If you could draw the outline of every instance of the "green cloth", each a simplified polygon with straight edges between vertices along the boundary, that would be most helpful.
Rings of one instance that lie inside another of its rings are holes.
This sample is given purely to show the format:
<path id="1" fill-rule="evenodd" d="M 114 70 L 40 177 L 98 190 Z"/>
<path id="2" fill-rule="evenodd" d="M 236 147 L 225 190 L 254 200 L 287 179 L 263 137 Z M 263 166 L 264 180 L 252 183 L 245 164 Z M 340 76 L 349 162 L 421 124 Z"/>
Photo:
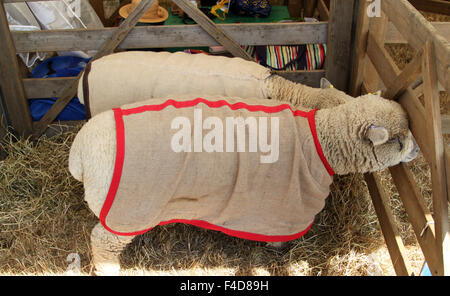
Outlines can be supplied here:
<path id="1" fill-rule="evenodd" d="M 287 6 L 272 6 L 271 11 L 269 16 L 265 18 L 252 17 L 239 15 L 232 12 L 229 12 L 226 16 L 225 22 L 217 18 L 217 17 L 213 19 L 213 22 L 218 24 L 233 23 L 274 23 L 278 22 L 282 20 L 290 19 L 290 15 Z M 169 16 L 163 25 L 185 25 L 183 18 L 176 15 L 172 15 L 170 7 L 169 9 Z M 187 48 L 166 48 L 167 51 L 171 52 L 182 51 Z M 193 49 L 202 50 L 208 52 L 209 48 L 207 47 L 189 47 L 189 49 Z M 192 20 L 188 20 L 188 24 L 192 23 Z"/>
<path id="2" fill-rule="evenodd" d="M 248 16 L 244 16 L 229 12 L 226 16 L 225 22 L 217 18 L 213 19 L 214 23 L 222 24 L 227 23 L 274 23 L 278 22 L 282 20 L 290 19 L 290 15 L 287 6 L 272 6 L 272 8 L 269 16 L 265 18 L 261 18 Z M 171 9 L 169 9 L 169 18 L 165 21 L 164 25 L 184 25 L 183 18 L 171 14 Z"/>

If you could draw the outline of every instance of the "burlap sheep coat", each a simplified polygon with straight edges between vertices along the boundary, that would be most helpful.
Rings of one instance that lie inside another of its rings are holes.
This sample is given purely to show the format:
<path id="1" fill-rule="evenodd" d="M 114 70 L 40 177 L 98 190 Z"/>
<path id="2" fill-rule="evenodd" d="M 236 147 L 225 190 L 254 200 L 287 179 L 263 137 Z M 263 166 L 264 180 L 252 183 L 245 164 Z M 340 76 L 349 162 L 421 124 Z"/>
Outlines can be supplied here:
<path id="1" fill-rule="evenodd" d="M 210 56 L 203 54 L 192 55 L 181 52 L 174 53 L 164 52 L 153 53 L 136 51 L 131 51 L 108 55 L 89 64 L 80 81 L 78 89 L 78 95 L 84 104 L 88 118 L 106 110 L 139 101 L 143 98 L 163 98 L 169 95 L 181 95 L 197 94 L 218 95 L 232 97 L 268 99 L 268 94 L 264 82 L 271 74 L 270 70 L 256 63 L 238 58 L 232 58 L 217 56 Z"/>
<path id="2" fill-rule="evenodd" d="M 323 209 L 332 179 L 333 172 L 323 154 L 315 128 L 315 110 L 310 111 L 294 110 L 290 105 L 268 100 L 223 98 L 211 99 L 198 98 L 189 100 L 154 99 L 113 109 L 116 128 L 116 152 L 114 172 L 107 197 L 100 214 L 100 221 L 107 230 L 120 235 L 135 235 L 143 233 L 156 226 L 176 222 L 186 223 L 223 232 L 233 236 L 260 241 L 285 241 L 295 239 L 303 235 L 312 225 L 315 215 Z M 254 118 L 258 128 L 257 151 L 250 147 L 251 125 L 245 125 L 245 149 L 237 150 L 237 127 L 233 127 L 234 152 L 226 151 L 227 131 L 225 122 L 229 118 Z M 181 143 L 179 138 L 173 138 L 182 128 L 176 118 L 191 122 L 189 138 L 185 151 L 174 151 L 173 145 Z M 278 141 L 278 157 L 269 161 L 261 161 L 268 151 L 261 151 L 261 141 L 274 144 Z M 194 146 L 200 138 L 201 143 L 223 141 L 223 148 L 210 151 Z M 267 123 L 267 135 L 261 140 L 263 122 Z M 215 125 L 206 124 L 209 118 L 214 118 Z M 219 121 L 223 121 L 223 129 L 218 128 Z M 210 136 L 214 128 L 215 134 L 214 141 Z"/>

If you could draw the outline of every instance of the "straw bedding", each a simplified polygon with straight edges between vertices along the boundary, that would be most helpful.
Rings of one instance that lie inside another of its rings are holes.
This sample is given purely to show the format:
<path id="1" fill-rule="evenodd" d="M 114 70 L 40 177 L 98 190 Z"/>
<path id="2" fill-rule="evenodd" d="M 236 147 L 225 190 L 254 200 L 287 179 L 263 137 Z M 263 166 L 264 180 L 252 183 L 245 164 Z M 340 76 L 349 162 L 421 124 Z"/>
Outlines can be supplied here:
<path id="1" fill-rule="evenodd" d="M 229 275 L 390 275 L 394 273 L 363 178 L 358 175 L 336 176 L 324 210 L 318 215 L 312 228 L 303 238 L 290 242 L 284 251 L 275 251 L 260 243 L 227 236 L 221 233 L 180 224 L 160 226 L 139 237 L 125 249 L 121 259 L 123 274 L 152 274 L 193 275 L 218 274 Z M 0 223 L 2 227 L 0 234 L 0 274 L 64 274 L 70 263 L 66 261 L 68 254 L 79 253 L 82 274 L 91 274 L 93 267 L 91 263 L 89 240 L 90 232 L 97 221 L 83 200 L 83 185 L 72 178 L 67 169 L 68 151 L 78 128 L 49 139 L 43 137 L 36 143 L 11 139 L 5 147 L 9 155 L 0 165 Z M 410 253 L 410 258 L 418 272 L 423 259 L 417 246 L 396 192 L 389 179 L 384 175 L 383 181 L 392 195 L 392 206 L 400 225 L 400 231 Z M 413 162 L 413 168 L 425 194 L 430 197 L 429 174 L 422 158 Z"/>
<path id="2" fill-rule="evenodd" d="M 264 243 L 245 240 L 228 236 L 218 232 L 201 229 L 192 226 L 179 224 L 160 226 L 134 240 L 125 250 L 121 257 L 122 273 L 126 275 L 335 275 L 395 275 L 362 175 L 336 176 L 325 208 L 317 217 L 311 230 L 303 237 L 290 243 L 284 251 L 276 251 L 267 247 Z M 65 274 L 70 263 L 66 260 L 70 253 L 77 253 L 80 257 L 81 274 L 92 274 L 89 240 L 90 232 L 97 221 L 83 200 L 83 185 L 71 177 L 68 171 L 68 154 L 71 143 L 80 126 L 49 139 L 43 136 L 37 143 L 18 141 L 8 134 L 2 146 L 9 155 L 0 164 L 0 274 Z M 391 207 L 395 215 L 413 270 L 418 273 L 423 262 L 423 258 L 395 188 L 388 174 L 382 172 L 382 182 L 391 197 Z M 409 165 L 428 203 L 431 203 L 430 175 L 428 166 L 421 156 Z M 412 56 L 411 49 L 396 45 L 388 48 L 402 67 Z M 449 102 L 447 94 L 441 94 L 442 111 L 447 113 Z"/>

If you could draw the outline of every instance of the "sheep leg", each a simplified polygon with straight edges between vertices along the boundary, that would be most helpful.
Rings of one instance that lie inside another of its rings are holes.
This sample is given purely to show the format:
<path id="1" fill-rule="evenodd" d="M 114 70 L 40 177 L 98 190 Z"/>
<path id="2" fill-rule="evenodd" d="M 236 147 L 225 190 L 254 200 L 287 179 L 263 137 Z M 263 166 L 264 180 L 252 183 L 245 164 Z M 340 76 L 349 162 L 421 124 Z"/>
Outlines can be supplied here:
<path id="1" fill-rule="evenodd" d="M 274 249 L 278 251 L 280 251 L 284 250 L 287 246 L 287 242 L 267 242 L 266 245 L 268 247 Z"/>
<path id="2" fill-rule="evenodd" d="M 99 222 L 93 229 L 91 235 L 91 244 L 93 260 L 97 275 L 119 275 L 120 271 L 120 267 L 119 256 L 122 251 L 132 240 L 135 236 L 118 236 L 106 230 Z"/>

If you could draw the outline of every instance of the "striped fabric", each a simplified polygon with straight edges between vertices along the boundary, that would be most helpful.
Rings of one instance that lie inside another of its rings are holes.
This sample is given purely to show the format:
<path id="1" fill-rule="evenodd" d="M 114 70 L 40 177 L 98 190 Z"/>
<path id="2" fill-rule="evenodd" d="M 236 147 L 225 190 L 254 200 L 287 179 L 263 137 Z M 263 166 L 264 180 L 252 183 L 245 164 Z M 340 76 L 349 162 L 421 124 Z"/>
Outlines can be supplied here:
<path id="1" fill-rule="evenodd" d="M 244 50 L 248 52 L 259 63 L 274 70 L 313 70 L 322 69 L 324 65 L 326 54 L 326 44 L 308 44 L 306 45 L 297 45 L 275 46 L 243 46 Z"/>

